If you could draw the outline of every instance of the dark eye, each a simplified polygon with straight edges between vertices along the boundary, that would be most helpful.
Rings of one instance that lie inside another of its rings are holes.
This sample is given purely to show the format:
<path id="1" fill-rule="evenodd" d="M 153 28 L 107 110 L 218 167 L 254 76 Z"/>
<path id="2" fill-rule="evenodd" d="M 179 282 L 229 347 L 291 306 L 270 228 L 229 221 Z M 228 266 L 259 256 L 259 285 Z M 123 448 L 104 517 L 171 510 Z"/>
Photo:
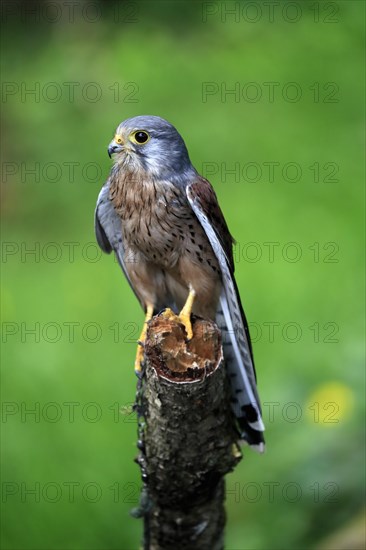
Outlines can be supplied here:
<path id="1" fill-rule="evenodd" d="M 148 133 L 144 131 L 138 131 L 134 133 L 133 137 L 136 142 L 140 144 L 146 143 L 148 141 L 149 137 Z"/>

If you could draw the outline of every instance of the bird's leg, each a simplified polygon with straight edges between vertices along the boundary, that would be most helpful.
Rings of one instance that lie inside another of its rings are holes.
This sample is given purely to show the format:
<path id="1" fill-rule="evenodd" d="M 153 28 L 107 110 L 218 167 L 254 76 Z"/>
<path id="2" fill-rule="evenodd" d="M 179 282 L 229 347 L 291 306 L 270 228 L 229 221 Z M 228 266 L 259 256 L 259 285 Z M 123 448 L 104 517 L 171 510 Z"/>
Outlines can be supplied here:
<path id="1" fill-rule="evenodd" d="M 186 330 L 188 340 L 192 339 L 193 335 L 192 325 L 190 318 L 196 293 L 191 284 L 189 287 L 189 293 L 186 302 L 179 315 L 179 318 Z"/>
<path id="2" fill-rule="evenodd" d="M 176 321 L 181 323 L 184 325 L 187 335 L 188 340 L 192 339 L 193 333 L 190 317 L 196 293 L 192 286 L 193 285 L 189 285 L 189 293 L 185 304 L 178 317 L 170 308 L 165 309 L 161 316 L 172 321 Z"/>
<path id="3" fill-rule="evenodd" d="M 166 319 L 173 321 L 179 322 L 179 318 L 170 308 L 166 308 L 162 313 L 161 316 Z"/>
<path id="4" fill-rule="evenodd" d="M 141 366 L 143 361 L 144 353 L 144 345 L 146 337 L 147 329 L 147 324 L 151 319 L 153 315 L 154 307 L 151 303 L 148 303 L 146 307 L 146 313 L 142 331 L 138 340 L 138 345 L 135 362 L 135 366 L 134 367 L 136 375 L 140 375 L 142 368 Z"/>

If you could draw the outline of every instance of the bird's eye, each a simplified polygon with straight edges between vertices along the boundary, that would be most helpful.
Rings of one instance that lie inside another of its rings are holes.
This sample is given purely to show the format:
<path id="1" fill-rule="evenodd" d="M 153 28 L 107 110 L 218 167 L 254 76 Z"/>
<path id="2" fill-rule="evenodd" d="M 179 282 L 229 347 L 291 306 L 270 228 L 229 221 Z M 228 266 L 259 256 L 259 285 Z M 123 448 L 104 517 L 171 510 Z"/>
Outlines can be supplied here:
<path id="1" fill-rule="evenodd" d="M 132 141 L 133 141 L 139 144 L 143 144 L 147 142 L 150 138 L 149 134 L 145 131 L 137 131 L 133 133 L 131 137 Z"/>

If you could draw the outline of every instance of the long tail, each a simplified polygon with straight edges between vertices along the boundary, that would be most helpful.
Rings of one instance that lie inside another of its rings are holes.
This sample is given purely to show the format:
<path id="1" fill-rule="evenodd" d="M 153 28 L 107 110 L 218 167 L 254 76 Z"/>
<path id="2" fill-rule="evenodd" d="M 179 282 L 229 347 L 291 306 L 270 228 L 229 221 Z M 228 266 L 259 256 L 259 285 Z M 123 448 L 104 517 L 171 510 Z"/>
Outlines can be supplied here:
<path id="1" fill-rule="evenodd" d="M 235 282 L 231 276 L 229 280 L 224 278 L 224 286 L 220 298 L 220 304 L 216 316 L 216 321 L 222 333 L 224 355 L 230 382 L 232 395 L 231 399 L 233 411 L 237 419 L 242 438 L 254 449 L 260 452 L 264 451 L 264 439 L 263 435 L 264 427 L 261 415 L 260 402 L 256 387 L 256 378 L 248 328 L 245 316 L 238 295 Z"/>

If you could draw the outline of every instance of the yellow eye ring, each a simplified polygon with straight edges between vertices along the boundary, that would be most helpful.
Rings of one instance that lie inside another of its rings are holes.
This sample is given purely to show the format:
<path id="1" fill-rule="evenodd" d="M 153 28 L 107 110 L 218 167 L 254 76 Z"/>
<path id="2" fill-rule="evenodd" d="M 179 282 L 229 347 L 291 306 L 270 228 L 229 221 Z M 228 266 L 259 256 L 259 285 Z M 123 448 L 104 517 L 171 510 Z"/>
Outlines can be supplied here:
<path id="1" fill-rule="evenodd" d="M 130 137 L 130 140 L 134 143 L 139 144 L 137 145 L 142 145 L 148 142 L 150 138 L 150 135 L 144 130 L 140 130 L 133 132 Z"/>

